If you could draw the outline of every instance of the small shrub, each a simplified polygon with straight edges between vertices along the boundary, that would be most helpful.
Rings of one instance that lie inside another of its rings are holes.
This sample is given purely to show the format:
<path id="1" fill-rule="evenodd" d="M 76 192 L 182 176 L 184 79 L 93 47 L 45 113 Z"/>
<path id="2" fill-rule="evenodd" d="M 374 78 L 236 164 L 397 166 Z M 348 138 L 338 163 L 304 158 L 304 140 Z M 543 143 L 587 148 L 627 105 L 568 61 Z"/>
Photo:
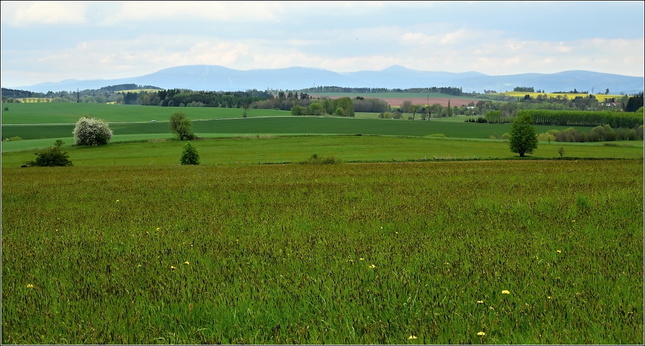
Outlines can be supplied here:
<path id="1" fill-rule="evenodd" d="M 22 138 L 18 136 L 13 136 L 15 137 L 11 137 L 4 140 L 6 141 L 18 141 L 22 140 Z"/>
<path id="2" fill-rule="evenodd" d="M 183 153 L 181 158 L 180 161 L 182 165 L 199 165 L 199 155 L 195 147 L 189 142 L 184 146 L 184 148 Z"/>
<path id="3" fill-rule="evenodd" d="M 301 162 L 301 163 L 306 164 L 336 164 L 341 163 L 341 160 L 337 158 L 332 156 L 326 157 L 320 157 L 316 154 L 313 154 L 310 158 L 306 160 Z"/>
<path id="4" fill-rule="evenodd" d="M 437 133 L 429 135 L 429 137 L 436 138 L 444 138 L 446 137 L 445 134 L 440 133 Z"/>
<path id="5" fill-rule="evenodd" d="M 547 133 L 543 133 L 538 135 L 538 140 L 541 141 L 545 141 L 550 143 L 552 141 L 556 141 L 556 137 L 554 135 Z"/>
<path id="6" fill-rule="evenodd" d="M 71 166 L 73 165 L 67 153 L 62 151 L 60 147 L 64 144 L 62 140 L 57 140 L 54 146 L 38 151 L 40 152 L 35 153 L 36 157 L 36 161 L 29 161 L 25 163 L 25 166 L 38 166 L 42 167 L 51 166 Z"/>
<path id="7" fill-rule="evenodd" d="M 558 152 L 560 156 L 560 157 L 564 157 L 563 156 L 565 152 L 564 147 L 560 147 L 558 151 Z"/>

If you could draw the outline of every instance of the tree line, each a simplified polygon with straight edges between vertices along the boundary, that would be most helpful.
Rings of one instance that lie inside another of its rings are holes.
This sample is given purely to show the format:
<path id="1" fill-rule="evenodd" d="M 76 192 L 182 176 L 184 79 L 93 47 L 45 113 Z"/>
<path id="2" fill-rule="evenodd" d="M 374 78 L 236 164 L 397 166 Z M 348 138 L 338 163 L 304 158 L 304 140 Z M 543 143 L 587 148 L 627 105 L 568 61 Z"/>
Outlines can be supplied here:
<path id="1" fill-rule="evenodd" d="M 587 111 L 564 111 L 542 110 L 518 110 L 516 116 L 527 115 L 531 116 L 535 125 L 579 126 L 591 126 L 608 125 L 614 128 L 632 128 L 643 124 L 643 114 L 634 112 Z M 484 120 L 479 122 L 498 123 L 508 123 L 512 122 L 515 116 L 504 114 L 500 111 L 488 111 L 485 116 Z"/>
<path id="2" fill-rule="evenodd" d="M 12 103 L 19 102 L 18 99 L 25 98 L 41 98 L 52 99 L 53 102 L 68 102 L 91 103 L 105 103 L 110 102 L 119 103 L 123 103 L 123 95 L 122 91 L 140 89 L 157 89 L 161 90 L 161 88 L 148 85 L 139 85 L 132 83 L 113 85 L 95 89 L 88 89 L 73 91 L 61 91 L 55 92 L 49 91 L 46 93 L 12 89 L 6 88 L 2 88 L 2 103 Z"/>

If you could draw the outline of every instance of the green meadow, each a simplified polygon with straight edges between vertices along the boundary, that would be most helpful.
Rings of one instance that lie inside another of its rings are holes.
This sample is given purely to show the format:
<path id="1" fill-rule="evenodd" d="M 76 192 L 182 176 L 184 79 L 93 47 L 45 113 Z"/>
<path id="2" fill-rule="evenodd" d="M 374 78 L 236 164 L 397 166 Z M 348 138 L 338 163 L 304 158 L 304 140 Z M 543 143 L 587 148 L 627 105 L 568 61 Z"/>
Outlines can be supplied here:
<path id="1" fill-rule="evenodd" d="M 535 160 L 313 165 L 209 165 L 95 166 L 55 168 L 3 168 L 2 194 L 3 230 L 3 343 L 258 344 L 409 344 L 487 343 L 494 344 L 642 344 L 643 336 L 642 160 L 588 161 Z"/>
<path id="2" fill-rule="evenodd" d="M 523 159 L 510 152 L 507 141 L 487 139 L 509 131 L 506 125 L 466 123 L 457 118 L 426 121 L 384 120 L 365 114 L 358 119 L 285 117 L 285 112 L 250 110 L 247 118 L 218 109 L 39 103 L 13 105 L 3 115 L 2 138 L 18 136 L 23 140 L 2 141 L 2 344 L 562 344 L 643 344 L 643 141 L 574 144 L 540 142 L 534 153 Z M 109 121 L 115 137 L 107 146 L 73 147 L 72 125 L 83 113 Z M 200 156 L 201 165 L 185 166 L 179 164 L 184 143 L 173 138 L 166 121 L 175 110 L 186 111 L 200 140 L 192 141 Z M 61 138 L 74 167 L 19 167 L 40 148 L 52 145 Z M 339 159 L 337 164 L 302 163 L 314 154 Z"/>
<path id="3" fill-rule="evenodd" d="M 72 103 L 6 103 L 1 107 L 10 109 L 2 112 L 2 124 L 74 124 L 82 115 L 89 115 L 103 120 L 110 123 L 135 122 L 168 121 L 171 115 L 175 112 L 181 111 L 187 114 L 192 120 L 242 117 L 244 109 L 234 108 L 194 107 L 164 107 L 110 104 Z M 263 116 L 286 115 L 291 113 L 278 110 L 265 110 L 249 109 L 246 117 Z"/>
<path id="4" fill-rule="evenodd" d="M 191 142 L 199 152 L 201 165 L 256 164 L 296 163 L 306 159 L 315 154 L 326 157 L 333 156 L 345 162 L 396 162 L 413 161 L 518 159 L 517 154 L 510 152 L 507 140 L 466 140 L 414 137 L 380 136 L 278 136 L 240 135 L 234 138 L 226 137 L 205 139 Z M 179 164 L 185 142 L 169 139 L 157 139 L 116 142 L 103 147 L 76 147 L 68 145 L 63 146 L 75 166 L 95 166 L 174 165 Z M 583 145 L 568 143 L 541 143 L 529 159 L 560 159 L 559 148 L 564 148 L 563 159 L 643 159 L 643 149 L 642 142 L 628 142 L 622 146 L 610 146 L 597 143 Z M 18 167 L 24 163 L 35 158 L 36 149 L 3 153 L 3 167 Z M 53 140 L 43 141 L 46 146 L 53 146 Z M 4 145 L 25 142 L 29 141 L 4 142 Z"/>

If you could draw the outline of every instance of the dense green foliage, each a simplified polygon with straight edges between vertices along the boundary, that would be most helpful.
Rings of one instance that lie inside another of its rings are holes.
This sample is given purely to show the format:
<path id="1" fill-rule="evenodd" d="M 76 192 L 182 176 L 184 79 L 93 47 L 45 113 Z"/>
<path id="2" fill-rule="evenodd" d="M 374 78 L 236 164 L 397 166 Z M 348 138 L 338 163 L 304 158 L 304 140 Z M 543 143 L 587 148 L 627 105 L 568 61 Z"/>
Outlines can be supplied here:
<path id="1" fill-rule="evenodd" d="M 534 124 L 545 125 L 576 126 L 597 126 L 608 125 L 614 128 L 633 128 L 643 124 L 643 113 L 622 112 L 595 111 L 561 111 L 539 110 L 519 110 L 517 113 L 518 116 L 528 114 L 533 118 Z"/>
<path id="2" fill-rule="evenodd" d="M 551 135 L 553 140 L 559 142 L 587 142 L 610 141 L 635 140 L 643 140 L 643 125 L 639 125 L 632 129 L 622 128 L 614 129 L 608 125 L 597 126 L 588 132 L 582 132 L 572 128 L 568 128 L 564 130 L 549 130 L 546 134 Z"/>
<path id="3" fill-rule="evenodd" d="M 182 155 L 180 161 L 182 165 L 198 165 L 200 162 L 200 158 L 197 149 L 190 143 L 192 142 L 188 142 L 184 147 Z"/>
<path id="4" fill-rule="evenodd" d="M 258 101 L 268 99 L 273 97 L 271 93 L 254 90 L 243 92 L 225 92 L 203 91 L 197 91 L 174 89 L 170 89 L 151 92 L 137 93 L 134 101 L 129 104 L 137 104 L 168 107 L 178 106 L 197 107 L 211 107 L 240 108 Z"/>
<path id="5" fill-rule="evenodd" d="M 642 160 L 582 161 L 549 161 L 447 162 L 388 164 L 205 166 L 72 167 L 55 169 L 4 168 L 2 183 L 2 260 L 3 344 L 407 344 L 643 344 Z"/>
<path id="6" fill-rule="evenodd" d="M 630 97 L 629 98 L 625 107 L 625 111 L 628 112 L 637 112 L 640 108 L 642 111 L 643 103 L 643 92 L 642 92 L 638 94 Z M 640 112 L 641 114 L 642 116 L 642 112 Z"/>
<path id="7" fill-rule="evenodd" d="M 527 153 L 533 153 L 533 150 L 537 148 L 538 140 L 537 135 L 533 126 L 531 116 L 527 114 L 528 115 L 519 115 L 513 119 L 513 122 L 510 129 L 510 136 L 511 136 L 509 144 L 511 152 L 518 153 L 521 158 Z"/>
<path id="8" fill-rule="evenodd" d="M 61 148 L 64 142 L 60 140 L 57 140 L 54 146 L 48 148 L 42 149 L 35 153 L 36 157 L 35 161 L 27 161 L 24 166 L 37 166 L 41 167 L 66 166 L 72 166 L 73 164 L 69 157 L 68 153 L 61 150 Z"/>

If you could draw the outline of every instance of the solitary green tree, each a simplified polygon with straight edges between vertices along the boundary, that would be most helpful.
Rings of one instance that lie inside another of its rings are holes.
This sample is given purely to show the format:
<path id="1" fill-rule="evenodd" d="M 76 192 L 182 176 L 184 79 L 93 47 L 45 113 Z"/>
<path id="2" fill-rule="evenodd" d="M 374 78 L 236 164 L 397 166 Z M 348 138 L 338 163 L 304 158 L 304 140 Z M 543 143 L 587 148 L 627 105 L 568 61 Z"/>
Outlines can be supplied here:
<path id="1" fill-rule="evenodd" d="M 184 148 L 183 153 L 181 158 L 180 161 L 182 165 L 199 165 L 199 155 L 195 147 L 189 142 L 184 146 Z"/>
<path id="2" fill-rule="evenodd" d="M 532 118 L 530 114 L 525 114 L 515 117 L 511 125 L 511 131 L 510 146 L 511 152 L 518 153 L 520 157 L 524 157 L 526 153 L 532 153 L 535 148 L 536 150 L 538 141 L 535 130 L 532 123 Z"/>
<path id="3" fill-rule="evenodd" d="M 192 131 L 192 123 L 190 119 L 182 112 L 177 112 L 171 115 L 170 122 L 170 127 L 172 131 L 178 135 L 179 140 L 191 140 L 196 138 Z"/>

